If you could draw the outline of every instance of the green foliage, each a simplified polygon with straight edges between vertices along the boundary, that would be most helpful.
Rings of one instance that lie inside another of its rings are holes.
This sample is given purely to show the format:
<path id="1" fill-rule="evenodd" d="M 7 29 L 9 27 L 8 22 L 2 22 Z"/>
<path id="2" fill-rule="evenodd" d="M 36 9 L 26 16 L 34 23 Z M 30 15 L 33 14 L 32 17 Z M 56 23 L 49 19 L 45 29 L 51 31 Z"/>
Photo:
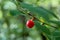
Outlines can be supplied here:
<path id="1" fill-rule="evenodd" d="M 58 18 L 54 13 L 42 7 L 36 7 L 35 5 L 35 7 L 32 5 L 31 5 L 24 3 L 20 3 L 20 4 L 22 7 L 27 9 L 37 16 L 39 17 L 37 18 L 42 17 L 47 21 L 49 21 L 49 16 L 54 16 L 52 17 Z"/>
<path id="2" fill-rule="evenodd" d="M 56 0 L 57 2 L 55 3 L 54 3 L 55 1 L 55 0 L 1 0 L 0 3 L 1 3 L 0 8 L 0 40 L 43 40 L 44 39 L 45 40 L 44 38 L 46 38 L 46 40 L 55 40 L 60 40 L 60 16 L 59 18 L 60 14 L 59 16 L 60 12 L 58 12 L 59 10 L 58 11 L 59 4 L 58 6 L 54 4 L 57 4 L 60 3 Z M 34 21 L 34 27 L 32 28 L 27 28 L 26 25 L 27 20 L 32 19 L 30 18 L 34 18 L 36 19 L 32 21 Z M 47 4 L 44 4 L 45 3 Z"/>
<path id="3" fill-rule="evenodd" d="M 48 35 L 52 34 L 51 33 L 49 29 L 45 26 L 40 24 L 39 22 L 35 22 L 35 23 L 37 30 L 42 32 Z"/>
<path id="4" fill-rule="evenodd" d="M 46 26 L 42 25 L 37 21 L 35 21 L 35 25 L 37 30 L 45 35 L 46 35 L 47 38 L 50 38 L 47 36 L 52 34 L 51 33 L 50 31 Z"/>
<path id="5" fill-rule="evenodd" d="M 20 15 L 22 13 L 17 10 L 11 10 L 10 13 L 12 16 Z"/>
<path id="6" fill-rule="evenodd" d="M 49 21 L 53 23 L 58 27 L 60 27 L 60 21 Z"/>

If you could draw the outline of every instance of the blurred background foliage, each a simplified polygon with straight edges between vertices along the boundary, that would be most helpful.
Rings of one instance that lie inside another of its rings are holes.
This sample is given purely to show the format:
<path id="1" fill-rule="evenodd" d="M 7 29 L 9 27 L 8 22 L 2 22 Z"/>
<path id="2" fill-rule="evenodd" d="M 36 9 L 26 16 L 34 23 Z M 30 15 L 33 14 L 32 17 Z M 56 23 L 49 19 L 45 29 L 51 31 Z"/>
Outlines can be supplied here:
<path id="1" fill-rule="evenodd" d="M 0 40 L 60 40 L 60 0 L 0 0 Z M 34 20 L 35 25 L 34 26 L 33 28 L 27 28 L 26 25 L 26 21 L 32 18 L 32 17 L 36 17 L 37 19 L 38 20 Z"/>

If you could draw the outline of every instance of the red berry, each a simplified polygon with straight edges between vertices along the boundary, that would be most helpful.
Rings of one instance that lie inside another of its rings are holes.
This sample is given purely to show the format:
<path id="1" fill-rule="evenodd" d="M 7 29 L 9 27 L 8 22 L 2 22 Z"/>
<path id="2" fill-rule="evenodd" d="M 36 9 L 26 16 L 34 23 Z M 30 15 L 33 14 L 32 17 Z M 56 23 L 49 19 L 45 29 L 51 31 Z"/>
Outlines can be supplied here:
<path id="1" fill-rule="evenodd" d="M 28 20 L 26 24 L 26 25 L 28 28 L 32 28 L 34 26 L 34 22 L 32 20 Z"/>

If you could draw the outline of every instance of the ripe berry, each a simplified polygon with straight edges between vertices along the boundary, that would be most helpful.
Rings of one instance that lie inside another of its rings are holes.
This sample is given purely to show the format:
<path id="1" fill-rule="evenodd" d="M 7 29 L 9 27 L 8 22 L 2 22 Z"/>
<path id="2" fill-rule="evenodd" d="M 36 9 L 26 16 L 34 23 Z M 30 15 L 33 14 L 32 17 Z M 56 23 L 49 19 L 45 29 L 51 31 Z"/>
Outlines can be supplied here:
<path id="1" fill-rule="evenodd" d="M 34 22 L 32 20 L 28 20 L 26 24 L 26 25 L 28 28 L 32 28 L 34 26 Z"/>

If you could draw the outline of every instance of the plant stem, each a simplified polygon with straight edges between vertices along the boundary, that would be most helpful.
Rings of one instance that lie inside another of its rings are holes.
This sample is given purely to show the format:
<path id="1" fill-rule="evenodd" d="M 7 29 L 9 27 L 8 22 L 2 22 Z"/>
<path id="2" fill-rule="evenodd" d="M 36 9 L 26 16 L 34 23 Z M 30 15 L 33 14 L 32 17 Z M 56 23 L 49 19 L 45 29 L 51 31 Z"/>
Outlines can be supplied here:
<path id="1" fill-rule="evenodd" d="M 23 10 L 25 9 L 20 6 L 18 5 L 20 5 L 18 1 L 16 4 L 18 10 L 24 14 L 28 14 L 28 15 L 33 17 L 40 22 L 44 24 L 42 25 L 47 25 L 57 29 L 57 27 L 49 24 L 45 22 L 43 22 L 37 18 L 31 13 L 33 12 L 25 12 L 28 10 Z"/>

